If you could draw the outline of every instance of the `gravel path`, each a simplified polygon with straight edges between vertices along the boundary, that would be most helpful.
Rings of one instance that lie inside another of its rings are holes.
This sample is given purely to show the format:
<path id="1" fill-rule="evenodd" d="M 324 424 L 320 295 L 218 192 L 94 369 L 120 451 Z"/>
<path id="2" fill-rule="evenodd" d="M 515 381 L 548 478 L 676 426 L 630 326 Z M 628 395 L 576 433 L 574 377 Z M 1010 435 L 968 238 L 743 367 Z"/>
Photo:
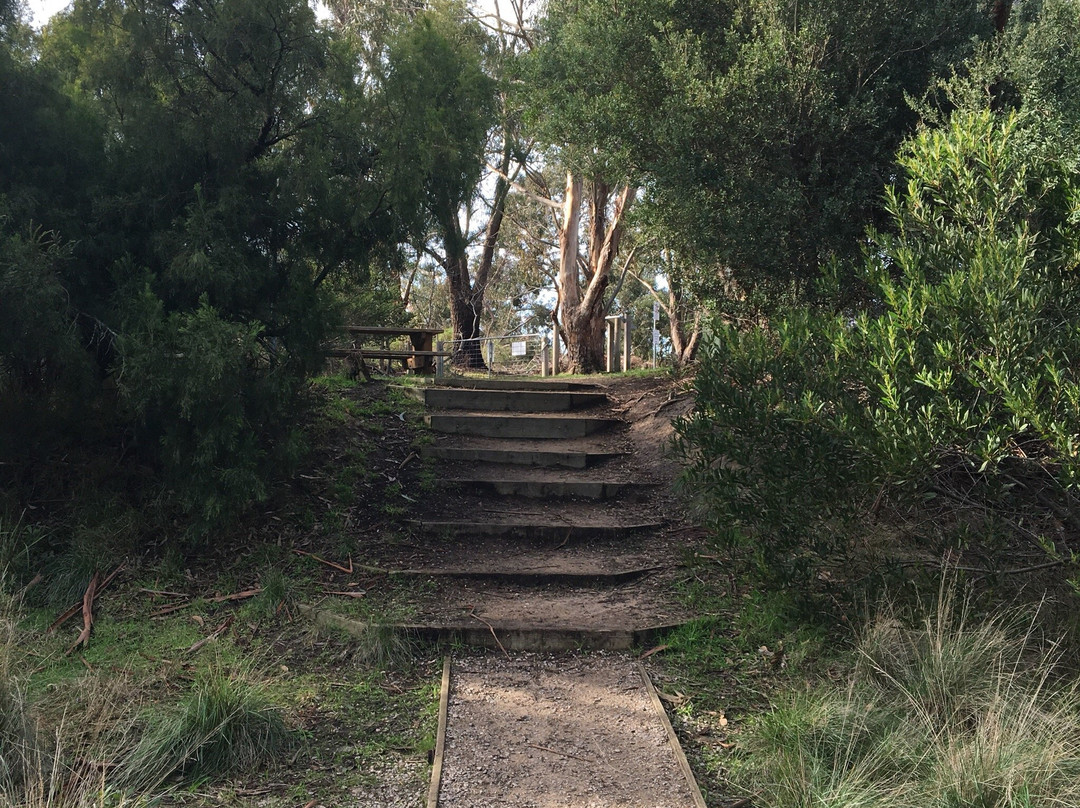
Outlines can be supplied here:
<path id="1" fill-rule="evenodd" d="M 556 657 L 522 654 L 510 659 L 497 657 L 457 659 L 452 667 L 444 765 L 439 796 L 439 808 L 683 808 L 694 804 L 690 789 L 682 776 L 663 723 L 657 715 L 635 661 L 620 656 Z"/>

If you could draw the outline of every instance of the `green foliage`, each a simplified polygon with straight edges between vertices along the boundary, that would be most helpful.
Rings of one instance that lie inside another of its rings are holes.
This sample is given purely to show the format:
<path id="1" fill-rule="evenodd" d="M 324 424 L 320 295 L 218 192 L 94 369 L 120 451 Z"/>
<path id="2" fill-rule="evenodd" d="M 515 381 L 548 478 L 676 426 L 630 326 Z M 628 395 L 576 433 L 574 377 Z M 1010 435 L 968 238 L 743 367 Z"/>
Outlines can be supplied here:
<path id="1" fill-rule="evenodd" d="M 833 349 L 830 338 L 844 327 L 801 312 L 775 324 L 773 329 L 756 328 L 744 331 L 730 325 L 716 324 L 706 342 L 695 382 L 697 407 L 677 425 L 679 446 L 691 462 L 689 490 L 720 536 L 732 544 L 750 546 L 761 568 L 785 577 L 809 573 L 807 556 L 834 557 L 844 551 L 847 533 L 842 528 L 860 479 L 859 456 L 849 434 L 852 415 L 843 409 L 849 398 L 843 382 L 851 368 L 849 359 Z"/>
<path id="2" fill-rule="evenodd" d="M 27 464 L 65 441 L 96 428 L 110 441 L 136 447 L 203 529 L 265 495 L 267 483 L 296 453 L 292 424 L 304 403 L 302 379 L 321 362 L 320 346 L 338 315 L 359 308 L 386 322 L 400 316 L 397 245 L 419 218 L 415 166 L 460 173 L 450 129 L 466 120 L 457 105 L 486 109 L 483 100 L 465 90 L 449 99 L 439 120 L 403 109 L 373 82 L 361 81 L 357 38 L 320 26 L 305 0 L 214 0 L 176 5 L 109 0 L 78 0 L 34 39 L 4 8 L 0 46 L 0 117 L 21 122 L 0 132 L 0 219 L 0 453 Z M 410 27 L 420 58 L 449 31 L 444 23 Z M 473 49 L 465 52 L 463 70 L 478 72 L 478 92 L 490 90 Z"/>
<path id="3" fill-rule="evenodd" d="M 976 806 L 980 808 L 1026 808 L 1033 805 L 1073 805 L 1079 797 L 1080 735 L 1077 731 L 1078 702 L 1076 688 L 1059 680 L 1059 657 L 1041 647 L 1036 637 L 1007 618 L 977 619 L 950 591 L 943 591 L 937 606 L 910 623 L 893 607 L 884 608 L 866 630 L 858 645 L 858 662 L 846 687 L 833 685 L 787 698 L 753 724 L 732 772 L 736 782 L 776 808 L 817 805 L 851 808 L 858 806 Z"/>
<path id="4" fill-rule="evenodd" d="M 970 52 L 972 41 L 991 32 L 984 2 L 941 0 L 917 4 L 855 0 L 729 0 L 707 4 L 656 0 L 551 2 L 533 59 L 531 116 L 543 139 L 579 168 L 584 163 L 609 176 L 639 176 L 648 193 L 645 201 L 665 238 L 690 254 L 705 254 L 735 276 L 745 289 L 759 288 L 767 297 L 785 295 L 794 285 L 805 290 L 833 255 L 857 256 L 866 224 L 886 220 L 879 195 L 883 182 L 894 173 L 895 150 L 917 121 L 904 95 L 920 95 Z M 726 298 L 726 272 L 701 278 L 700 290 L 717 301 Z"/>
<path id="5" fill-rule="evenodd" d="M 487 131 L 494 122 L 496 83 L 484 70 L 484 36 L 476 23 L 462 23 L 462 7 L 454 2 L 437 4 L 418 14 L 393 37 L 388 45 L 387 72 L 383 80 L 383 94 L 397 123 L 396 134 L 404 146 L 399 167 L 403 183 L 423 194 L 422 204 L 440 229 L 448 228 L 447 217 L 456 216 L 461 205 L 472 199 L 483 168 Z"/>
<path id="6" fill-rule="evenodd" d="M 147 292 L 141 311 L 132 317 L 118 346 L 124 356 L 124 372 L 120 380 L 122 396 L 147 435 L 157 436 L 164 478 L 177 488 L 186 507 L 208 526 L 236 505 L 265 497 L 266 465 L 286 465 L 296 457 L 296 438 L 289 429 L 290 412 L 299 379 L 262 339 L 262 327 L 227 321 L 204 298 L 196 310 L 163 315 L 161 302 Z"/>
<path id="7" fill-rule="evenodd" d="M 1046 153 L 1018 115 L 957 111 L 943 129 L 924 131 L 911 140 L 901 156 L 908 182 L 887 198 L 897 235 L 877 237 L 867 263 L 866 281 L 877 308 L 852 317 L 798 312 L 746 332 L 720 325 L 706 347 L 706 360 L 697 382 L 700 409 L 679 427 L 684 449 L 695 460 L 692 473 L 718 522 L 733 535 L 750 538 L 765 565 L 784 575 L 800 568 L 806 554 L 835 558 L 851 537 L 842 522 L 878 492 L 907 492 L 1003 506 L 1018 491 L 1049 488 L 1053 507 L 1068 515 L 1077 481 L 1080 390 L 1074 361 L 1079 339 L 1080 297 L 1073 277 L 1080 253 L 1074 222 L 1080 214 L 1080 179 L 1067 163 Z"/>
<path id="8" fill-rule="evenodd" d="M 1071 487 L 1077 481 L 1080 390 L 1073 360 L 1080 336 L 1076 328 L 1080 299 L 1073 275 L 1080 255 L 1075 223 L 1080 215 L 1080 177 L 1029 142 L 1015 114 L 999 120 L 988 112 L 954 114 L 947 129 L 926 132 L 913 140 L 901 160 L 910 177 L 902 196 L 890 192 L 888 205 L 899 227 L 898 235 L 877 240 L 887 259 L 872 268 L 872 287 L 884 303 L 882 316 L 861 315 L 854 326 L 871 366 L 863 378 L 870 391 L 880 464 L 901 481 L 926 473 L 948 453 L 957 454 L 974 470 L 1026 475 L 1025 469 L 1041 461 L 1056 464 L 1060 483 Z"/>
<path id="9" fill-rule="evenodd" d="M 216 669 L 202 673 L 185 699 L 171 713 L 151 717 L 148 729 L 120 765 L 116 779 L 125 787 L 142 793 L 155 788 L 174 775 L 196 777 L 239 772 L 269 761 L 288 746 L 292 738 L 278 710 L 269 704 L 260 687 L 241 672 Z"/>
<path id="10" fill-rule="evenodd" d="M 259 577 L 260 594 L 252 601 L 252 608 L 264 617 L 272 617 L 291 600 L 290 582 L 281 566 L 274 566 L 266 569 Z"/>

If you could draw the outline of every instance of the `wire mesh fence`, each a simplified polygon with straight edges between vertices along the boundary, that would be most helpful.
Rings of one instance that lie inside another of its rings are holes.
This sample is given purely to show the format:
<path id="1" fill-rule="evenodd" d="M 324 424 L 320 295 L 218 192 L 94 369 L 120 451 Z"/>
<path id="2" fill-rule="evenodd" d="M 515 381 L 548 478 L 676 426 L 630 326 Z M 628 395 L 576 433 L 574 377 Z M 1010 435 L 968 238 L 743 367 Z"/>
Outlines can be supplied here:
<path id="1" fill-rule="evenodd" d="M 451 353 L 451 359 L 443 364 L 443 374 L 460 373 L 467 370 L 485 372 L 491 375 L 544 375 L 550 361 L 550 335 L 542 333 L 487 337 L 465 340 L 451 340 L 439 343 L 440 349 Z"/>

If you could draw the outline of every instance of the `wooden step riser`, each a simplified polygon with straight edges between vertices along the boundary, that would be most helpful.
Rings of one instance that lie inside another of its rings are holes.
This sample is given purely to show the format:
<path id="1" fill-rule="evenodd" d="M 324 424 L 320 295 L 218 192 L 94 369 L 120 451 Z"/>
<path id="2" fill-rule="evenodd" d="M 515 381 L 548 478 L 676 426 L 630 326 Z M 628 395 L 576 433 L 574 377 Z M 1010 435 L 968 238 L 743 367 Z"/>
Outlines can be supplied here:
<path id="1" fill-rule="evenodd" d="M 553 418 L 520 416 L 501 418 L 496 416 L 460 415 L 433 414 L 425 416 L 426 423 L 436 432 L 478 437 L 521 439 L 569 439 L 585 437 L 611 429 L 622 423 L 614 419 L 596 418 Z"/>
<path id="2" fill-rule="evenodd" d="M 560 586 L 589 586 L 598 587 L 615 586 L 636 581 L 665 568 L 651 567 L 612 572 L 572 573 L 557 573 L 485 570 L 451 569 L 416 569 L 391 571 L 395 577 L 476 580 L 490 581 L 512 586 L 530 587 Z"/>
<path id="3" fill-rule="evenodd" d="M 531 451 L 459 448 L 455 447 L 428 447 L 421 449 L 422 456 L 452 462 L 487 463 L 534 467 L 583 469 L 591 467 L 608 460 L 622 456 L 622 453 L 612 452 L 606 453 Z"/>
<path id="4" fill-rule="evenodd" d="M 505 496 L 532 499 L 565 498 L 578 498 L 598 500 L 609 500 L 636 493 L 640 494 L 652 486 L 630 483 L 578 481 L 571 482 L 561 481 L 469 480 L 454 480 L 455 484 L 468 491 L 490 493 Z"/>
<path id="5" fill-rule="evenodd" d="M 502 391 L 574 392 L 595 392 L 600 389 L 597 384 L 585 382 L 561 381 L 548 381 L 537 379 L 457 379 L 449 377 L 445 377 L 436 381 L 428 387 L 479 390 Z"/>
<path id="6" fill-rule="evenodd" d="M 439 646 L 466 646 L 524 652 L 559 652 L 579 650 L 623 651 L 653 645 L 667 633 L 682 624 L 676 623 L 630 629 L 592 629 L 585 627 L 536 628 L 525 626 L 499 625 L 488 626 L 477 621 L 452 625 L 391 624 L 380 627 L 389 628 L 403 637 L 420 643 Z M 371 636 L 371 624 L 322 610 L 305 607 L 300 610 L 313 619 L 317 627 L 323 630 L 340 632 L 361 639 Z"/>
<path id="7" fill-rule="evenodd" d="M 529 413 L 527 412 L 567 412 L 600 405 L 607 402 L 607 397 L 604 393 L 564 391 L 495 391 L 426 387 L 401 387 L 402 391 L 433 409 Z"/>
<path id="8" fill-rule="evenodd" d="M 649 523 L 625 526 L 617 526 L 549 524 L 514 524 L 481 522 L 471 523 L 463 522 L 415 521 L 413 527 L 425 535 L 463 540 L 467 540 L 471 537 L 502 537 L 512 541 L 517 539 L 548 542 L 557 541 L 616 540 L 645 532 L 661 530 L 665 523 Z"/>

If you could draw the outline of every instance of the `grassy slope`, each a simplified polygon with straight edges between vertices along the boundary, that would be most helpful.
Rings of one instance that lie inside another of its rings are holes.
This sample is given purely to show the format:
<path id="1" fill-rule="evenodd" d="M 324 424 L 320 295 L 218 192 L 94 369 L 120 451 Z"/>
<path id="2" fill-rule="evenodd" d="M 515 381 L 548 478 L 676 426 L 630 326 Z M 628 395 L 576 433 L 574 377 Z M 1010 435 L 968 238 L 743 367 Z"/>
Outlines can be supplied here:
<path id="1" fill-rule="evenodd" d="M 330 597 L 356 615 L 375 616 L 404 608 L 398 587 L 379 575 L 347 575 L 294 549 L 345 565 L 348 558 L 361 565 L 366 540 L 393 541 L 398 519 L 409 511 L 405 491 L 432 487 L 433 476 L 416 457 L 400 465 L 424 439 L 417 407 L 378 384 L 358 386 L 332 377 L 318 381 L 321 402 L 308 429 L 313 446 L 309 465 L 232 530 L 186 549 L 174 523 L 151 510 L 114 504 L 103 510 L 87 501 L 31 528 L 23 523 L 13 544 L 31 538 L 39 542 L 25 560 L 44 559 L 44 581 L 29 589 L 21 609 L 10 603 L 7 612 L 18 619 L 3 653 L 39 728 L 39 743 L 60 734 L 62 781 L 78 775 L 81 787 L 66 789 L 68 797 L 38 795 L 37 804 L 74 805 L 75 791 L 94 805 L 105 773 L 119 771 L 141 737 L 190 708 L 208 680 L 242 680 L 250 684 L 258 703 L 272 707 L 289 729 L 286 744 L 257 767 L 232 766 L 232 772 L 188 771 L 188 777 L 168 779 L 153 791 L 169 791 L 185 805 L 233 805 L 362 804 L 391 788 L 418 805 L 427 784 L 429 751 L 434 747 L 439 659 L 374 638 L 366 644 L 316 634 L 294 605 Z M 94 629 L 88 647 L 67 654 L 82 626 L 78 615 L 51 633 L 46 630 L 65 604 L 79 599 L 93 568 L 105 574 L 123 559 L 124 570 L 96 602 Z M 214 597 L 261 589 L 255 597 L 215 602 Z M 360 598 L 326 595 L 327 591 L 365 591 Z M 180 603 L 185 607 L 155 617 L 155 612 Z M 66 531 L 76 539 L 65 544 L 59 531 Z"/>

